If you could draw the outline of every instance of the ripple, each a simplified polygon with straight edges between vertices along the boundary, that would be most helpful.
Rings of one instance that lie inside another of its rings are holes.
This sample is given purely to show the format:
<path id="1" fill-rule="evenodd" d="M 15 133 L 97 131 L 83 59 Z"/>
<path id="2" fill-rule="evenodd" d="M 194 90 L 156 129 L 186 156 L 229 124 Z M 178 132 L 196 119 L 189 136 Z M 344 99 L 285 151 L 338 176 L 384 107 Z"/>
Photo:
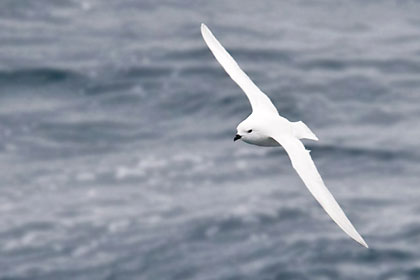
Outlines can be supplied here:
<path id="1" fill-rule="evenodd" d="M 84 76 L 76 72 L 68 70 L 52 68 L 34 68 L 32 69 L 24 69 L 12 70 L 8 71 L 6 70 L 0 71 L 0 85 L 7 86 L 25 86 L 25 87 L 38 85 L 39 86 L 44 86 L 50 84 L 61 83 L 65 82 L 72 83 L 80 83 L 86 80 Z"/>

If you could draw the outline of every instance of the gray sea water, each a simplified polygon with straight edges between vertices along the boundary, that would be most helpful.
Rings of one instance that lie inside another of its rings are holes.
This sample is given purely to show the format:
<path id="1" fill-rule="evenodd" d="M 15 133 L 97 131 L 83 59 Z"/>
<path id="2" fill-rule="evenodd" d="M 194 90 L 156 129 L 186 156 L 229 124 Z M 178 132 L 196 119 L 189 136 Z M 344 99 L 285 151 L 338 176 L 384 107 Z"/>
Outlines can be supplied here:
<path id="1" fill-rule="evenodd" d="M 420 279 L 420 3 L 416 1 L 250 1 L 91 0 L 35 1 L 2 0 L 0 4 L 0 279 L 108 279 L 182 280 L 287 279 Z M 348 238 L 329 218 L 310 195 L 280 148 L 262 148 L 232 141 L 236 125 L 250 113 L 250 107 L 244 95 L 222 70 L 203 42 L 199 31 L 201 22 L 205 22 L 257 84 L 270 96 L 282 115 L 293 121 L 302 120 L 321 138 L 319 142 L 306 142 L 327 185 L 372 249 L 367 250 Z"/>

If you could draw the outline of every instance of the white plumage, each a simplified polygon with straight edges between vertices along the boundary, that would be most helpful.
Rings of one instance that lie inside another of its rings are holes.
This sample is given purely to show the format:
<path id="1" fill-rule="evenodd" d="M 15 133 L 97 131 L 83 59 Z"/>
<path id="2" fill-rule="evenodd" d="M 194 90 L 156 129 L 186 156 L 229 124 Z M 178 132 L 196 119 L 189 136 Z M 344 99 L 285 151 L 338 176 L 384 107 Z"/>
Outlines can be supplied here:
<path id="1" fill-rule="evenodd" d="M 229 75 L 245 93 L 251 103 L 252 111 L 251 115 L 238 125 L 235 140 L 240 139 L 248 143 L 261 146 L 272 146 L 281 145 L 286 151 L 291 161 L 292 165 L 304 183 L 311 193 L 337 225 L 352 238 L 368 249 L 368 245 L 356 230 L 332 195 L 326 187 L 309 153 L 299 139 L 304 139 L 318 140 L 314 133 L 302 122 L 291 122 L 279 115 L 277 110 L 267 95 L 262 92 L 252 81 L 239 66 L 231 56 L 214 36 L 205 24 L 201 24 L 201 33 L 206 43 L 218 61 Z"/>

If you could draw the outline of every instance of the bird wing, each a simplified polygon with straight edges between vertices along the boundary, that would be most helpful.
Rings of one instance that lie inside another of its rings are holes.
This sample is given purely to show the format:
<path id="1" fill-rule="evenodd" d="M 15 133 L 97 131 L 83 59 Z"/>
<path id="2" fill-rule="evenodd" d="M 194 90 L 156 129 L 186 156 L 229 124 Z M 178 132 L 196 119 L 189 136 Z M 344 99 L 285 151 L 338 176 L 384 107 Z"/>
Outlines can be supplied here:
<path id="1" fill-rule="evenodd" d="M 310 151 L 306 150 L 301 141 L 291 136 L 284 136 L 278 133 L 272 133 L 271 137 L 277 141 L 286 151 L 291 161 L 292 165 L 311 193 L 324 209 L 327 213 L 338 226 L 353 239 L 362 245 L 368 248 L 367 244 L 351 223 L 331 193 L 329 191 L 325 185 L 310 155 Z"/>
<path id="2" fill-rule="evenodd" d="M 239 66 L 229 53 L 225 49 L 215 37 L 209 29 L 205 24 L 201 24 L 201 32 L 205 42 L 218 61 L 229 75 L 245 93 L 250 101 L 251 105 L 253 111 L 270 112 L 277 114 L 279 113 L 267 95 L 262 92 L 247 75 Z"/>

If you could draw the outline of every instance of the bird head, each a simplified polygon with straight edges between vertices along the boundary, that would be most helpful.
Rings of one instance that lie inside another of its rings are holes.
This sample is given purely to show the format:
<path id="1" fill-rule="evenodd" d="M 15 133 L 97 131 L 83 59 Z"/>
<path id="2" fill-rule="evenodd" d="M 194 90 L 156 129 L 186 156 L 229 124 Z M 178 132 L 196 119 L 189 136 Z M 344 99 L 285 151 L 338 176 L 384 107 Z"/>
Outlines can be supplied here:
<path id="1" fill-rule="evenodd" d="M 246 142 L 252 142 L 256 139 L 259 138 L 259 132 L 258 125 L 255 124 L 252 120 L 253 119 L 247 119 L 243 121 L 237 126 L 237 132 L 234 138 L 234 142 L 235 141 L 240 139 Z"/>

